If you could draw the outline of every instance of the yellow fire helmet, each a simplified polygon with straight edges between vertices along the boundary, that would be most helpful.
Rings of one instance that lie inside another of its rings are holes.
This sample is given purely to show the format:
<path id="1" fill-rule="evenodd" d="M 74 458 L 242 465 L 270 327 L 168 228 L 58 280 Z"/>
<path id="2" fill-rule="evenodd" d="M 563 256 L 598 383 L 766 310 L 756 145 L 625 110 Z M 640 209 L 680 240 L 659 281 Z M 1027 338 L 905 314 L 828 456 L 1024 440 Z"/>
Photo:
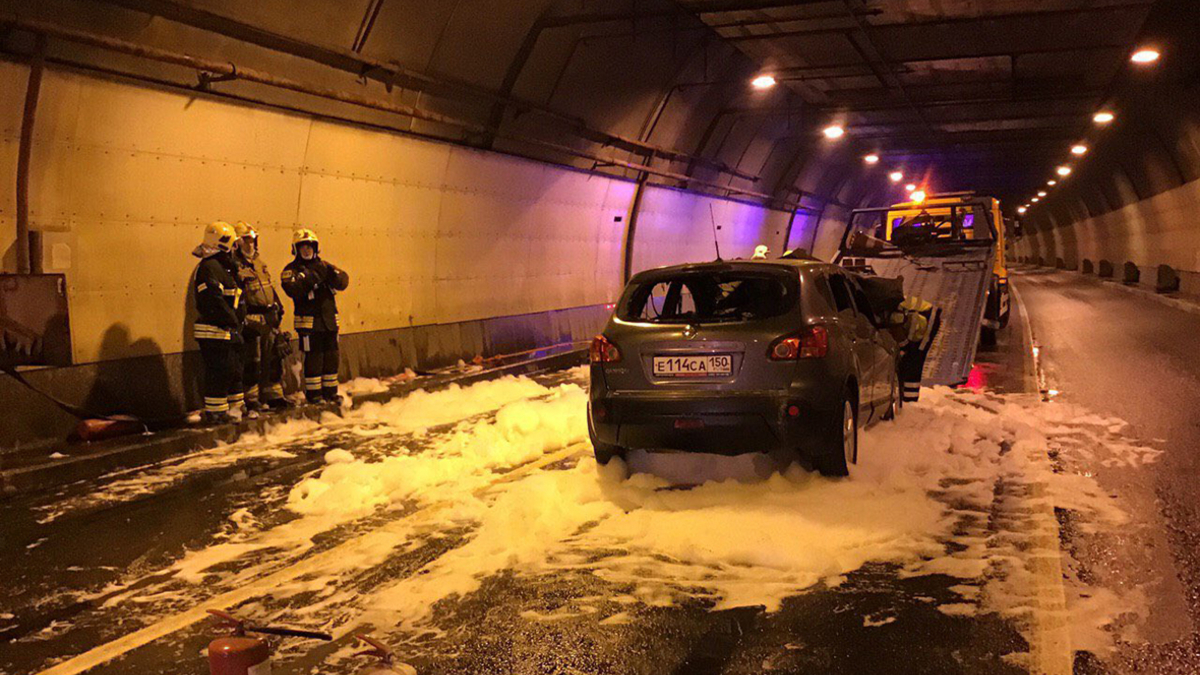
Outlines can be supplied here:
<path id="1" fill-rule="evenodd" d="M 244 238 L 248 237 L 255 241 L 257 241 L 259 235 L 255 226 L 244 221 L 239 221 L 234 225 L 234 229 L 238 238 Z"/>
<path id="2" fill-rule="evenodd" d="M 319 239 L 315 232 L 310 229 L 302 228 L 295 231 L 293 234 L 291 250 L 293 255 L 297 255 L 297 245 L 303 243 L 311 243 L 315 251 L 319 251 Z"/>
<path id="3" fill-rule="evenodd" d="M 235 240 L 237 236 L 234 228 L 226 222 L 221 221 L 217 221 L 206 226 L 203 239 L 203 245 L 207 247 L 218 249 L 225 252 L 230 252 L 233 248 Z"/>

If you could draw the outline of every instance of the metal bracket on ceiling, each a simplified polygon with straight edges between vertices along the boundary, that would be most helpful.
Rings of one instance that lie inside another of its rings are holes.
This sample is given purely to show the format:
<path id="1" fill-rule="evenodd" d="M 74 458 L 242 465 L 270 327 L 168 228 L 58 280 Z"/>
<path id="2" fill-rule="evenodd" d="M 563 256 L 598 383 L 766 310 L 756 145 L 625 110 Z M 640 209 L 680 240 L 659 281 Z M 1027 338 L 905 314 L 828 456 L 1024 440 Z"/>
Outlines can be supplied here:
<path id="1" fill-rule="evenodd" d="M 218 75 L 205 71 L 198 71 L 197 76 L 198 81 L 196 88 L 202 91 L 208 91 L 211 84 L 235 80 L 238 79 L 236 65 L 230 64 L 232 72 L 226 74 Z"/>

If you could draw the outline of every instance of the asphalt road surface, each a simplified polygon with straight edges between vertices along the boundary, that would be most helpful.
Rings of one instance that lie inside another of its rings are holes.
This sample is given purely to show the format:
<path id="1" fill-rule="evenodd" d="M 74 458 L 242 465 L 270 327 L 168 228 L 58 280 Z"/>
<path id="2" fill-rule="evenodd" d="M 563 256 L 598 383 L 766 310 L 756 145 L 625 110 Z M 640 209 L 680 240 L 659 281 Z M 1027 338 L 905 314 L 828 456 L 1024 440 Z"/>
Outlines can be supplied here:
<path id="1" fill-rule="evenodd" d="M 1200 648 L 1195 627 L 1200 616 L 1200 419 L 1200 307 L 1163 301 L 1150 293 L 1066 272 L 1025 270 L 1016 282 L 1029 314 L 1048 388 L 1058 392 L 1056 398 L 1078 403 L 1098 413 L 1127 420 L 1134 436 L 1150 440 L 1164 452 L 1160 460 L 1146 467 L 1147 473 L 1133 473 L 1098 465 L 1093 467 L 1105 485 L 1130 495 L 1136 522 L 1145 530 L 1138 546 L 1120 538 L 1083 553 L 1089 574 L 1109 577 L 1111 585 L 1143 588 L 1153 610 L 1138 630 L 1145 641 L 1124 646 L 1108 672 L 1200 672 Z M 1087 670 L 1106 671 L 1091 664 Z"/>
<path id="2" fill-rule="evenodd" d="M 897 421 L 868 430 L 859 469 L 845 482 L 800 475 L 687 488 L 597 471 L 579 429 L 584 374 L 576 369 L 498 391 L 471 390 L 327 422 L 2 504 L 0 566 L 7 575 L 0 611 L 0 673 L 207 673 L 203 649 L 217 631 L 196 613 L 217 605 L 258 622 L 331 631 L 332 643 L 288 639 L 275 643 L 274 673 L 354 673 L 367 662 L 352 656 L 355 633 L 379 636 L 420 673 L 1023 673 L 1120 672 L 1197 663 L 1191 621 L 1198 603 L 1191 564 L 1194 493 L 1198 359 L 1193 350 L 1200 316 L 1065 275 L 1029 273 L 1017 282 L 1030 315 L 1050 396 L 1030 391 L 1032 360 L 1019 314 L 995 350 L 980 355 L 971 390 L 928 394 Z M 1115 618 L 1125 605 L 1159 609 Z"/>

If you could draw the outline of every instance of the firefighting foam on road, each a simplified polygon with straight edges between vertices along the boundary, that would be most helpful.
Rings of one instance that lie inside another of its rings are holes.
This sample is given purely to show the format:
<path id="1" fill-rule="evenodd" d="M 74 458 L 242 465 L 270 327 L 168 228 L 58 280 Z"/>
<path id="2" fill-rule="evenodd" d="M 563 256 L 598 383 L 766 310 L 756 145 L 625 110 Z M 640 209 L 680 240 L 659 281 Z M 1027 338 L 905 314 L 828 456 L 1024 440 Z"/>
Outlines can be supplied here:
<path id="1" fill-rule="evenodd" d="M 584 370 L 535 379 L 509 377 L 371 404 L 314 422 L 290 422 L 219 448 L 163 465 L 111 476 L 89 493 L 39 510 L 45 528 L 68 527 L 78 514 L 140 502 L 217 467 L 309 457 L 311 467 L 243 498 L 220 500 L 204 535 L 175 554 L 100 573 L 97 579 L 46 596 L 0 629 L 20 631 L 0 653 L 0 672 L 31 672 L 60 663 L 60 672 L 73 672 L 70 659 L 140 630 L 171 623 L 183 612 L 237 597 L 239 615 L 256 622 L 331 632 L 334 647 L 316 651 L 302 642 L 284 642 L 274 656 L 275 672 L 299 672 L 320 663 L 321 672 L 350 672 L 355 665 L 353 635 L 365 631 L 385 641 L 421 672 L 449 672 L 480 657 L 473 630 L 480 606 L 492 605 L 511 631 L 545 630 L 581 632 L 604 644 L 672 616 L 691 624 L 697 609 L 714 617 L 750 609 L 766 617 L 785 616 L 807 597 L 838 596 L 858 613 L 858 630 L 915 630 L 917 606 L 926 606 L 950 621 L 998 620 L 1015 631 L 1006 648 L 977 658 L 981 664 L 1031 667 L 1060 631 L 1078 648 L 1103 654 L 1131 633 L 1148 610 L 1137 589 L 1109 589 L 1048 576 L 1042 564 L 1057 557 L 1054 510 L 1067 511 L 1095 538 L 1131 525 L 1121 500 L 1079 467 L 1097 461 L 1139 472 L 1161 452 L 1125 435 L 1125 423 L 1031 395 L 936 388 L 894 422 L 864 431 L 859 462 L 849 479 L 825 479 L 795 466 L 769 475 L 684 459 L 682 470 L 670 455 L 636 456 L 598 468 L 586 445 Z M 209 628 L 200 620 L 174 624 L 160 638 L 110 653 L 98 673 L 179 657 L 195 664 L 179 672 L 204 672 L 195 652 Z M 871 570 L 896 584 L 931 583 L 934 587 L 865 611 L 858 577 Z M 36 631 L 27 629 L 35 615 L 75 607 Z M 774 647 L 777 661 L 800 649 L 789 639 Z M 632 661 L 612 672 L 640 672 Z M 727 479 L 705 483 L 707 469 Z"/>

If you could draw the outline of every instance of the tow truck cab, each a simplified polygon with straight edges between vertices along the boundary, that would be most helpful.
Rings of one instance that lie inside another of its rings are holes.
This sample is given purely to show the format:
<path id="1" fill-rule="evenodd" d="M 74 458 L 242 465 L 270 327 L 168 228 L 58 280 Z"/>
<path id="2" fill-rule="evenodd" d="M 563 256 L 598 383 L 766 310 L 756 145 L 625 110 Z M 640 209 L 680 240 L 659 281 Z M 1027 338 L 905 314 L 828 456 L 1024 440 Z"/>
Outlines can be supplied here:
<path id="1" fill-rule="evenodd" d="M 985 343 L 994 343 L 997 331 L 1005 327 L 1009 320 L 1009 282 L 1005 259 L 1005 229 L 999 201 L 992 197 L 978 196 L 970 192 L 933 195 L 923 201 L 900 203 L 892 206 L 886 217 L 881 239 L 894 243 L 901 243 L 906 239 L 923 238 L 933 241 L 944 241 L 989 239 L 995 241 L 991 280 L 982 322 L 981 337 Z"/>

